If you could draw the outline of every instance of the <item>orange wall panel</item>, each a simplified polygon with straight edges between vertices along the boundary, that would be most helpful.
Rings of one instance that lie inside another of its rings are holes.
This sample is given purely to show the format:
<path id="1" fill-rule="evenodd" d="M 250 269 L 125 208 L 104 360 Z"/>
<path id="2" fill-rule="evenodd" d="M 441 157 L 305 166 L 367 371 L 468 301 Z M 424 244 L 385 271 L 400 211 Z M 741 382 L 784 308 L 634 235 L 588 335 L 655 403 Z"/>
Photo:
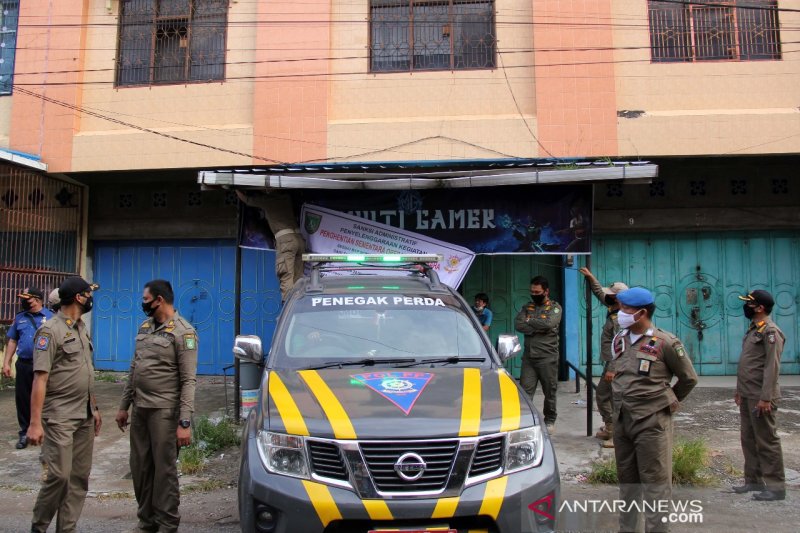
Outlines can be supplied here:
<path id="1" fill-rule="evenodd" d="M 80 71 L 82 64 L 82 30 L 81 23 L 85 21 L 85 0 L 27 0 L 20 3 L 20 20 L 18 30 L 15 69 L 15 88 L 12 107 L 9 145 L 13 149 L 39 155 L 52 172 L 62 172 L 71 170 L 72 142 L 77 122 L 77 113 L 68 107 L 45 101 L 40 97 L 23 93 L 29 91 L 69 106 L 77 105 L 80 101 Z"/>
<path id="2" fill-rule="evenodd" d="M 256 38 L 256 60 L 253 111 L 254 164 L 264 164 L 270 160 L 278 162 L 295 162 L 323 160 L 327 157 L 327 131 L 330 60 L 314 60 L 330 57 L 330 33 L 331 7 L 328 1 L 318 0 L 311 2 L 288 3 L 259 1 L 257 18 L 262 24 Z"/>
<path id="3" fill-rule="evenodd" d="M 618 154 L 613 38 L 611 0 L 584 1 L 580 0 L 535 0 L 533 4 L 534 46 L 536 53 L 535 79 L 538 137 L 547 152 L 554 156 L 613 156 Z"/>

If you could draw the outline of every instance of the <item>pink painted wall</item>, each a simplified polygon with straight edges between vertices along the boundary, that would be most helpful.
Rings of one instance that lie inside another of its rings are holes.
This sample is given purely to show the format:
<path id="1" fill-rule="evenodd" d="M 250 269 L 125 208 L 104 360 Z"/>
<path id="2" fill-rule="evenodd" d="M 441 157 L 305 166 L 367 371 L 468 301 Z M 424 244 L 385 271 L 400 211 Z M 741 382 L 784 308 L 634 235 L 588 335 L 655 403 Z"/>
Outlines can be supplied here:
<path id="1" fill-rule="evenodd" d="M 304 60 L 311 58 L 330 58 L 330 35 L 331 5 L 329 1 L 291 3 L 259 1 L 257 20 L 261 23 L 256 40 L 256 59 L 253 116 L 253 155 L 281 162 L 294 162 L 324 160 L 327 155 L 327 132 L 330 60 Z M 253 164 L 266 164 L 263 159 L 254 159 Z"/>
<path id="2" fill-rule="evenodd" d="M 83 68 L 82 33 L 81 24 L 85 24 L 88 0 L 26 0 L 20 3 L 20 20 L 18 31 L 14 83 L 20 88 L 69 105 L 80 105 L 80 74 L 66 71 L 77 71 Z M 10 145 L 12 149 L 40 155 L 51 173 L 69 171 L 71 167 L 73 134 L 78 126 L 78 114 L 67 108 L 15 90 L 13 98 L 10 133 Z"/>
<path id="3" fill-rule="evenodd" d="M 616 103 L 611 0 L 534 0 L 533 5 L 537 131 L 539 140 L 553 156 L 613 156 L 618 154 Z M 540 156 L 548 155 L 541 150 Z"/>

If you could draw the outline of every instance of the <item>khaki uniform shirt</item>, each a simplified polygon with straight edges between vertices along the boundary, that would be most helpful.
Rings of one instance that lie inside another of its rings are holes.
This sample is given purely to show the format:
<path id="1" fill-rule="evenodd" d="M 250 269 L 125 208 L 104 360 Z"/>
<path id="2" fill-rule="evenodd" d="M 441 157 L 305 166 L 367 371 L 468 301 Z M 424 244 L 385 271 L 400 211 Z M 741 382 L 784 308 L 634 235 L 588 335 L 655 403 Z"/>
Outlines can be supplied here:
<path id="1" fill-rule="evenodd" d="M 600 353 L 602 360 L 606 362 L 606 371 L 610 372 L 614 372 L 614 363 L 612 355 L 612 341 L 614 336 L 619 330 L 617 318 L 618 311 L 608 308 L 607 316 L 601 334 L 601 348 Z M 590 281 L 590 288 L 597 299 L 605 305 L 605 295 L 602 285 L 596 280 Z"/>
<path id="2" fill-rule="evenodd" d="M 537 359 L 557 359 L 559 355 L 559 327 L 563 313 L 561 307 L 557 302 L 550 300 L 538 306 L 533 303 L 526 304 L 519 312 L 515 319 L 515 329 L 524 334 L 525 355 Z"/>
<path id="3" fill-rule="evenodd" d="M 697 383 L 697 375 L 689 358 L 680 340 L 672 334 L 654 327 L 632 343 L 628 329 L 621 330 L 613 339 L 612 353 L 614 358 L 616 375 L 612 383 L 614 410 L 615 419 L 618 418 L 620 410 L 624 409 L 634 420 L 644 418 L 671 405 L 677 401 L 683 401 Z M 671 386 L 673 376 L 679 378 L 675 385 Z"/>
<path id="4" fill-rule="evenodd" d="M 744 337 L 737 373 L 737 391 L 741 397 L 765 401 L 773 401 L 780 398 L 780 392 L 778 381 L 780 370 L 780 362 L 785 340 L 784 334 L 768 316 L 766 320 L 755 323 L 751 323 Z"/>
<path id="5" fill-rule="evenodd" d="M 297 223 L 294 215 L 291 198 L 288 194 L 273 192 L 269 192 L 265 194 L 256 196 L 247 196 L 245 202 L 248 206 L 261 208 L 263 211 L 271 231 L 275 234 L 283 230 L 293 230 L 297 229 Z"/>
<path id="6" fill-rule="evenodd" d="M 76 321 L 59 312 L 56 316 L 44 323 L 37 331 L 34 343 L 34 372 L 44 372 L 48 374 L 48 378 L 42 415 L 42 419 L 85 419 L 92 416 L 91 405 L 91 397 L 94 385 L 93 348 L 85 323 L 80 319 Z"/>
<path id="7" fill-rule="evenodd" d="M 149 318 L 142 323 L 136 336 L 135 353 L 130 369 L 128 382 L 123 392 L 120 410 L 127 410 L 133 402 L 136 407 L 149 408 L 180 408 L 180 420 L 190 419 L 194 409 L 198 343 L 195 329 L 176 312 L 172 319 L 156 328 L 154 318 Z"/>

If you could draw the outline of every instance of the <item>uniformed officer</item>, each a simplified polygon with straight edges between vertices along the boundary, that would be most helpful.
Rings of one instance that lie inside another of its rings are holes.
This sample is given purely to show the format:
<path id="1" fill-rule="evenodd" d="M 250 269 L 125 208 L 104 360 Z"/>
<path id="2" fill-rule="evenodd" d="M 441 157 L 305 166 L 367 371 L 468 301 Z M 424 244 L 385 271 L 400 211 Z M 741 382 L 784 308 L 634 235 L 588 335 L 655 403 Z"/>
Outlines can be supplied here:
<path id="1" fill-rule="evenodd" d="M 744 315 L 751 321 L 744 338 L 738 366 L 735 400 L 740 409 L 741 441 L 744 457 L 745 485 L 733 487 L 734 492 L 741 493 L 760 491 L 753 499 L 761 501 L 785 500 L 785 476 L 781 443 L 777 431 L 775 413 L 780 393 L 778 382 L 781 357 L 786 337 L 770 317 L 774 302 L 770 292 L 755 289 L 746 296 L 739 296 L 744 302 Z"/>
<path id="2" fill-rule="evenodd" d="M 270 192 L 256 196 L 247 194 L 237 189 L 236 194 L 242 202 L 251 207 L 257 207 L 261 209 L 275 238 L 276 258 L 275 272 L 279 278 L 282 301 L 286 300 L 288 294 L 296 281 L 302 277 L 303 273 L 302 255 L 305 251 L 305 241 L 297 225 L 292 206 L 291 198 L 288 194 L 279 192 Z"/>
<path id="3" fill-rule="evenodd" d="M 142 323 L 136 336 L 135 353 L 116 419 L 119 428 L 123 431 L 128 424 L 128 409 L 132 405 L 130 440 L 130 466 L 138 507 L 139 531 L 176 532 L 180 523 L 179 504 L 179 488 L 176 464 L 178 447 L 188 446 L 191 441 L 191 417 L 194 410 L 198 343 L 195 328 L 174 309 L 174 291 L 167 280 L 151 280 L 144 285 L 141 308 L 149 318 Z"/>
<path id="4" fill-rule="evenodd" d="M 561 305 L 549 299 L 549 284 L 547 279 L 542 276 L 536 276 L 531 281 L 530 289 L 532 303 L 527 304 L 520 310 L 515 319 L 515 329 L 525 335 L 525 350 L 522 357 L 520 384 L 532 401 L 538 385 L 541 381 L 545 399 L 543 413 L 548 430 L 552 433 L 555 429 L 557 414 L 556 402 L 559 353 L 559 329 L 562 313 Z"/>
<path id="5" fill-rule="evenodd" d="M 627 502 L 640 502 L 639 506 L 619 514 L 620 531 L 638 531 L 640 509 L 645 508 L 645 531 L 668 531 L 667 514 L 661 512 L 671 499 L 673 430 L 672 415 L 697 383 L 697 374 L 680 340 L 672 334 L 656 327 L 652 322 L 655 306 L 653 294 L 640 286 L 616 294 L 620 307 L 617 318 L 621 329 L 612 340 L 612 354 L 616 373 L 612 382 L 614 414 L 614 444 L 621 499 Z M 677 377 L 677 382 L 670 386 L 673 377 Z M 647 504 L 642 506 L 642 497 Z"/>
<path id="6" fill-rule="evenodd" d="M 597 432 L 595 437 L 604 441 L 601 445 L 605 448 L 613 448 L 613 414 L 612 391 L 611 383 L 614 377 L 614 362 L 612 358 L 611 348 L 613 337 L 619 330 L 617 319 L 617 313 L 619 309 L 619 304 L 615 298 L 618 293 L 629 289 L 623 282 L 614 282 L 608 287 L 603 287 L 597 279 L 588 268 L 584 267 L 578 271 L 585 276 L 595 297 L 603 303 L 607 308 L 606 320 L 601 333 L 601 347 L 600 352 L 601 358 L 604 362 L 604 368 L 602 376 L 598 383 L 596 390 L 596 401 L 598 410 L 604 423 L 604 427 Z"/>
<path id="7" fill-rule="evenodd" d="M 55 317 L 43 324 L 36 333 L 34 344 L 34 380 L 31 401 L 31 419 L 28 431 L 28 442 L 32 445 L 42 444 L 41 460 L 43 468 L 41 487 L 33 509 L 31 532 L 44 533 L 57 512 L 56 532 L 74 532 L 84 504 L 91 469 L 94 437 L 99 434 L 102 422 L 93 392 L 94 372 L 92 359 L 93 347 L 87 327 L 81 316 L 91 311 L 93 304 L 92 291 L 99 287 L 77 276 L 66 277 L 59 288 L 61 308 Z"/>
<path id="8" fill-rule="evenodd" d="M 16 445 L 16 449 L 23 449 L 27 447 L 27 432 L 31 415 L 31 406 L 30 401 L 34 375 L 33 368 L 34 337 L 37 329 L 45 322 L 52 317 L 51 311 L 43 307 L 43 290 L 31 286 L 19 294 L 22 311 L 16 315 L 7 333 L 7 342 L 2 371 L 5 377 L 12 377 L 11 363 L 14 353 L 18 355 L 15 367 L 15 397 L 18 423 L 20 428 Z"/>

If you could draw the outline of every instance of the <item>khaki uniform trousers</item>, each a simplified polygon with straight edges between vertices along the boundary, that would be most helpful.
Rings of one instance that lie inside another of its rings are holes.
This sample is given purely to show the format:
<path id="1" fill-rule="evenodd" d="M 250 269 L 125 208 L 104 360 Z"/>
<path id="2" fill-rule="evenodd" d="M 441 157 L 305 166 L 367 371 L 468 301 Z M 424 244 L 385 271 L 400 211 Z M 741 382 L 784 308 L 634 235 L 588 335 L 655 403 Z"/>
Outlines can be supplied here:
<path id="1" fill-rule="evenodd" d="M 613 402 L 612 383 L 604 379 L 607 366 L 607 363 L 596 388 L 596 401 L 598 410 L 605 424 L 609 424 L 613 422 Z"/>
<path id="2" fill-rule="evenodd" d="M 139 529 L 146 531 L 176 532 L 180 523 L 179 506 L 179 487 L 176 463 L 177 457 L 177 431 L 179 414 L 177 409 L 138 408 L 134 405 L 132 413 L 130 431 L 130 464 L 134 489 L 138 505 Z"/>
<path id="3" fill-rule="evenodd" d="M 538 386 L 541 382 L 544 395 L 544 404 L 543 415 L 546 423 L 555 423 L 557 416 L 556 399 L 557 395 L 558 373 L 558 358 L 532 358 L 523 354 L 521 365 L 520 383 L 523 389 L 532 401 Z"/>
<path id="4" fill-rule="evenodd" d="M 56 533 L 74 532 L 84 504 L 91 470 L 94 438 L 94 418 L 90 417 L 85 419 L 48 419 L 43 421 L 44 437 L 41 450 L 42 474 L 42 483 L 34 506 L 31 531 L 37 533 L 44 533 L 57 513 Z"/>
<path id="5" fill-rule="evenodd" d="M 639 509 L 645 509 L 645 532 L 662 532 L 670 530 L 668 523 L 662 521 L 668 513 L 653 512 L 652 509 L 658 509 L 658 501 L 671 499 L 672 479 L 672 451 L 673 439 L 672 416 L 667 408 L 635 421 L 631 417 L 622 407 L 618 419 L 614 421 L 614 431 L 613 436 L 620 492 L 620 499 L 626 502 L 639 502 Z M 637 508 L 620 514 L 619 521 L 620 532 L 633 532 L 640 531 L 638 524 L 641 513 Z"/>
<path id="6" fill-rule="evenodd" d="M 776 408 L 773 403 L 773 412 L 763 413 L 758 416 L 753 412 L 759 400 L 747 398 L 741 398 L 740 408 L 741 442 L 744 458 L 744 474 L 746 483 L 757 484 L 764 483 L 769 490 L 785 490 L 785 475 L 781 443 L 777 433 L 775 414 Z"/>
<path id="7" fill-rule="evenodd" d="M 302 255 L 305 251 L 305 242 L 301 234 L 297 233 L 289 233 L 291 234 L 282 235 L 276 239 L 276 273 L 279 279 L 282 302 L 285 301 L 289 292 L 293 287 L 295 282 L 303 276 L 303 268 Z"/>

